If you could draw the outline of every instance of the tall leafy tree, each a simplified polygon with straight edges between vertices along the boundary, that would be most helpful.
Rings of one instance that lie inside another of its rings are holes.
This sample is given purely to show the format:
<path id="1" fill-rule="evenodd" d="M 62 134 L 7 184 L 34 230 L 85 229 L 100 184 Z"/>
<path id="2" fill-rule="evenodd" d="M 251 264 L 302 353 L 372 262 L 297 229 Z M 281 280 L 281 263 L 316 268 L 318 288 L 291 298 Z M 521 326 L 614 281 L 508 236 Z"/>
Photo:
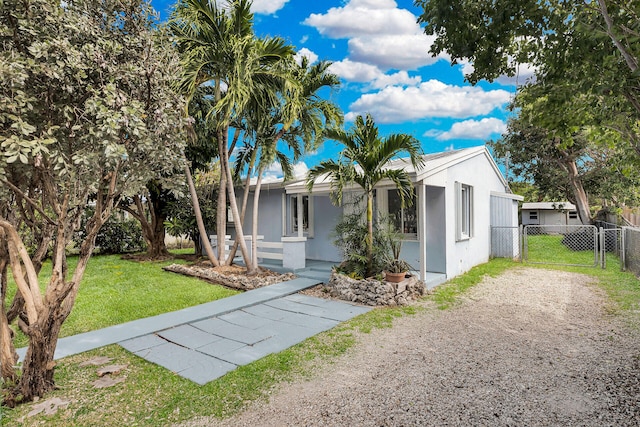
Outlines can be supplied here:
<path id="1" fill-rule="evenodd" d="M 410 163 L 416 168 L 421 167 L 424 163 L 421 153 L 420 142 L 415 138 L 406 134 L 393 134 L 386 137 L 381 137 L 372 117 L 368 115 L 364 118 L 358 115 L 351 130 L 346 131 L 342 129 L 329 129 L 326 134 L 328 138 L 339 142 L 345 146 L 338 160 L 334 159 L 323 161 L 309 171 L 307 182 L 307 187 L 312 190 L 316 179 L 325 176 L 332 178 L 331 184 L 333 200 L 337 205 L 341 205 L 345 188 L 354 183 L 363 189 L 366 199 L 366 219 L 368 232 L 365 244 L 367 249 L 368 268 L 367 275 L 371 275 L 377 273 L 372 271 L 373 249 L 373 199 L 375 186 L 383 180 L 390 180 L 398 190 L 403 205 L 411 203 L 413 191 L 413 185 L 407 172 L 401 169 L 391 169 L 387 167 L 390 161 L 401 154 L 408 154 Z"/>
<path id="2" fill-rule="evenodd" d="M 69 1 L 32 0 L 20 1 L 6 0 L 0 3 L 0 198 L 0 282 L 2 286 L 2 304 L 0 308 L 0 364 L 8 389 L 4 394 L 6 404 L 32 400 L 54 388 L 54 354 L 60 328 L 72 309 L 99 230 L 121 198 L 138 193 L 150 179 L 180 167 L 184 125 L 181 113 L 184 102 L 170 86 L 179 69 L 178 59 L 167 39 L 155 30 L 154 13 L 148 3 L 139 0 Z M 95 213 L 86 223 L 86 239 L 80 244 L 77 266 L 72 272 L 68 267 L 66 248 L 80 223 L 80 216 L 90 201 L 95 207 Z M 17 361 L 9 327 L 17 322 L 29 341 L 20 376 L 13 369 Z M 44 287 L 40 287 L 39 274 L 44 258 L 51 255 L 52 273 Z M 10 305 L 6 302 L 9 265 L 17 287 L 16 297 Z"/>
<path id="3" fill-rule="evenodd" d="M 548 91 L 562 91 L 569 98 L 578 93 L 588 95 L 592 106 L 600 108 L 604 126 L 614 128 L 625 135 L 618 143 L 629 144 L 640 156 L 640 138 L 638 134 L 638 125 L 640 118 L 640 76 L 637 71 L 640 54 L 640 2 L 624 0 L 555 0 L 549 1 L 527 0 L 515 2 L 507 0 L 416 0 L 415 4 L 424 10 L 418 20 L 425 25 L 425 33 L 437 36 L 430 50 L 434 55 L 446 51 L 454 61 L 469 61 L 473 63 L 473 71 L 465 77 L 474 84 L 483 79 L 491 81 L 502 75 L 515 75 L 520 63 L 533 64 L 537 69 L 537 78 L 544 81 Z M 586 105 L 580 98 L 574 109 Z"/>
<path id="4" fill-rule="evenodd" d="M 222 188 L 226 187 L 229 197 L 229 203 L 235 225 L 236 237 L 248 270 L 254 269 L 248 254 L 236 199 L 230 159 L 229 131 L 233 123 L 240 121 L 247 107 L 257 98 L 265 105 L 276 105 L 283 93 L 297 90 L 296 82 L 287 80 L 288 75 L 279 64 L 291 58 L 294 52 L 292 47 L 279 38 L 257 38 L 253 31 L 253 15 L 250 11 L 251 2 L 246 0 L 231 0 L 226 8 L 220 7 L 216 1 L 200 0 L 183 0 L 178 3 L 170 26 L 180 50 L 183 54 L 184 75 L 181 87 L 184 93 L 191 95 L 202 85 L 213 86 L 213 107 L 208 116 L 216 125 L 216 135 L 221 168 L 221 177 L 218 206 L 226 206 L 226 196 Z M 226 209 L 218 208 L 217 231 L 219 243 L 225 240 Z M 219 245 L 219 259 L 211 261 L 216 265 L 224 261 L 224 245 Z"/>

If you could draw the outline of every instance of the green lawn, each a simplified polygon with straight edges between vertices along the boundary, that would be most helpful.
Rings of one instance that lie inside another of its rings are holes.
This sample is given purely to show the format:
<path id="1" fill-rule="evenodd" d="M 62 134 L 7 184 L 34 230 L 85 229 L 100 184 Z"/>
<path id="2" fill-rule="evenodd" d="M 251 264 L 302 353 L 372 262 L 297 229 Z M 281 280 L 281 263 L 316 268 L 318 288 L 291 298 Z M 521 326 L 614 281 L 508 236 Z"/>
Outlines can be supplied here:
<path id="1" fill-rule="evenodd" d="M 594 256 L 594 250 L 575 251 L 568 248 L 562 243 L 563 235 L 532 235 L 527 237 L 528 246 L 527 261 L 533 263 L 558 264 L 567 264 L 593 266 L 595 261 Z"/>
<path id="2" fill-rule="evenodd" d="M 346 322 L 331 330 L 313 337 L 278 354 L 274 354 L 235 370 L 203 387 L 191 382 L 163 368 L 132 355 L 118 346 L 111 346 L 63 359 L 56 370 L 56 383 L 59 388 L 48 396 L 71 400 L 69 407 L 52 416 L 38 415 L 24 420 L 23 426 L 47 425 L 52 426 L 100 426 L 129 425 L 146 426 L 169 425 L 200 416 L 228 417 L 241 410 L 251 401 L 267 399 L 276 385 L 311 375 L 319 369 L 331 369 L 331 362 L 357 344 L 357 333 L 367 333 L 373 329 L 392 326 L 395 318 L 415 314 L 418 310 L 431 309 L 411 306 L 377 309 Z M 610 254 L 607 270 L 590 267 L 554 267 L 519 263 L 502 259 L 496 259 L 474 268 L 469 272 L 438 287 L 426 299 L 435 303 L 434 307 L 444 309 L 454 306 L 461 300 L 461 296 L 488 275 L 495 276 L 510 268 L 534 267 L 573 271 L 598 278 L 598 286 L 610 296 L 610 312 L 621 315 L 636 323 L 640 317 L 640 282 L 632 274 L 620 271 L 615 257 Z M 113 357 L 113 364 L 124 364 L 128 367 L 120 374 L 126 381 L 111 388 L 93 389 L 91 383 L 97 379 L 96 367 L 79 367 L 80 363 L 96 355 Z M 33 408 L 30 403 L 13 410 L 5 410 L 3 421 L 12 426 Z M 108 258 L 101 265 L 113 274 L 123 270 L 109 264 Z M 164 287 L 164 293 L 169 292 L 172 287 Z"/>
<path id="3" fill-rule="evenodd" d="M 141 262 L 124 260 L 118 255 L 92 256 L 85 272 L 72 313 L 63 325 L 60 336 L 69 336 L 167 312 L 173 311 L 233 295 L 239 292 L 221 286 L 215 285 L 196 279 L 164 271 L 162 267 L 181 260 L 174 260 L 155 262 Z M 40 275 L 40 281 L 43 287 L 48 283 L 51 272 L 51 264 L 46 262 Z M 69 257 L 69 270 L 75 268 L 77 257 Z M 20 337 L 16 346 L 23 346 L 27 344 L 26 337 Z M 9 286 L 9 294 L 15 293 L 15 284 L 10 279 Z"/>

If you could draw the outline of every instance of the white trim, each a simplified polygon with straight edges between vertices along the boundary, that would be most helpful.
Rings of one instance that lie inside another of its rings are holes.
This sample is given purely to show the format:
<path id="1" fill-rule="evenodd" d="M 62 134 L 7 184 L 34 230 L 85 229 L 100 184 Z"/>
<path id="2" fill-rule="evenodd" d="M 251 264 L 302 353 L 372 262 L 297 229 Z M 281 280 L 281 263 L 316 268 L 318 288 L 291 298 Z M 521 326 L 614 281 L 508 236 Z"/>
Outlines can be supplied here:
<path id="1" fill-rule="evenodd" d="M 524 197 L 523 196 L 511 193 L 505 193 L 493 191 L 490 191 L 490 196 L 515 200 L 518 201 L 523 201 Z"/>
<path id="2" fill-rule="evenodd" d="M 473 186 L 456 181 L 455 184 L 455 197 L 456 241 L 461 241 L 468 240 L 474 236 L 474 195 Z"/>
<path id="3" fill-rule="evenodd" d="M 420 280 L 424 282 L 426 279 L 426 224 L 427 219 L 426 216 L 426 187 L 423 183 L 419 183 L 417 190 L 417 197 L 416 197 L 418 221 L 418 236 L 420 256 L 419 272 Z"/>

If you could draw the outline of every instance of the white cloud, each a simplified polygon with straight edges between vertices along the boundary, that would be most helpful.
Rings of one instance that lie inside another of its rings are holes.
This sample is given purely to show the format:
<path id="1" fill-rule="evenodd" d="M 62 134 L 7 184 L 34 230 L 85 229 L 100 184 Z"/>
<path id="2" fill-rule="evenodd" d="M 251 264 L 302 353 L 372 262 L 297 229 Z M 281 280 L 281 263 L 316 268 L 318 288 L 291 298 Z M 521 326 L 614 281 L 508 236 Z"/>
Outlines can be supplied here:
<path id="1" fill-rule="evenodd" d="M 274 162 L 265 172 L 263 176 L 262 182 L 267 183 L 281 180 L 284 174 L 282 168 L 281 164 L 278 162 Z M 300 179 L 305 178 L 307 173 L 309 169 L 305 162 L 299 162 L 293 165 L 293 174 L 295 179 Z"/>
<path id="2" fill-rule="evenodd" d="M 501 75 L 495 80 L 502 85 L 521 86 L 529 82 L 535 82 L 535 75 L 538 69 L 536 66 L 528 63 L 524 63 L 517 65 L 515 76 L 511 76 Z M 474 71 L 474 66 L 469 60 L 459 61 L 462 74 L 466 76 Z"/>
<path id="3" fill-rule="evenodd" d="M 308 166 L 303 162 L 299 162 L 294 165 L 293 170 L 294 177 L 298 179 L 305 178 L 309 170 Z"/>
<path id="4" fill-rule="evenodd" d="M 295 61 L 299 64 L 301 63 L 302 59 L 303 56 L 308 58 L 310 63 L 312 64 L 316 62 L 319 58 L 317 54 L 307 48 L 302 48 L 296 53 L 295 57 Z"/>
<path id="5" fill-rule="evenodd" d="M 377 89 L 381 89 L 390 86 L 415 86 L 419 84 L 422 80 L 420 76 L 416 76 L 410 77 L 406 71 L 401 71 L 390 75 L 384 74 L 377 78 L 371 83 L 371 87 Z"/>
<path id="6" fill-rule="evenodd" d="M 417 21 L 417 16 L 405 9 L 398 8 L 394 0 L 351 0 L 342 7 L 333 7 L 323 14 L 312 14 L 303 23 L 315 27 L 321 34 L 331 38 L 348 38 L 349 59 L 356 62 L 362 62 L 374 65 L 381 69 L 410 70 L 433 64 L 440 59 L 450 60 L 447 54 L 442 54 L 434 58 L 428 51 L 436 37 L 425 35 Z"/>
<path id="7" fill-rule="evenodd" d="M 290 0 L 254 0 L 251 7 L 251 11 L 258 14 L 263 14 L 268 15 L 273 14 L 284 7 L 284 5 Z"/>
<path id="8" fill-rule="evenodd" d="M 378 78 L 383 74 L 379 68 L 373 65 L 367 64 L 365 63 L 352 61 L 346 58 L 345 60 L 332 63 L 330 67 L 331 72 L 348 81 L 355 82 L 370 82 Z"/>
<path id="9" fill-rule="evenodd" d="M 467 120 L 460 122 L 454 123 L 449 131 L 444 132 L 434 135 L 432 132 L 430 136 L 436 136 L 436 139 L 443 141 L 445 140 L 458 139 L 476 139 L 485 140 L 489 138 L 494 134 L 501 134 L 506 131 L 507 127 L 505 123 L 501 120 L 496 118 L 484 118 L 480 120 Z"/>
<path id="10" fill-rule="evenodd" d="M 500 107 L 510 100 L 510 93 L 504 90 L 497 90 L 485 91 L 480 87 L 448 85 L 436 80 L 430 80 L 417 86 L 404 88 L 395 86 L 387 87 L 376 93 L 362 95 L 359 99 L 350 105 L 350 112 L 345 116 L 345 120 L 353 120 L 355 116 L 370 113 L 381 123 L 398 123 L 409 120 L 419 120 L 424 118 L 441 117 L 447 117 L 462 118 L 488 114 L 495 109 Z"/>
<path id="11" fill-rule="evenodd" d="M 511 77 L 507 76 L 500 76 L 496 81 L 504 85 L 508 85 L 521 86 L 529 82 L 535 82 L 535 75 L 538 70 L 536 66 L 528 63 L 518 64 L 516 75 Z"/>
<path id="12" fill-rule="evenodd" d="M 385 74 L 376 66 L 360 62 L 357 62 L 346 59 L 342 61 L 334 62 L 330 67 L 330 71 L 346 81 L 361 83 L 368 83 L 370 88 L 378 89 L 394 85 L 418 85 L 421 81 L 421 76 L 410 76 L 406 71 L 402 71 L 392 74 Z"/>
<path id="13" fill-rule="evenodd" d="M 343 7 L 332 7 L 324 14 L 312 14 L 302 23 L 316 28 L 321 34 L 333 38 L 344 38 L 368 35 L 377 36 L 385 34 L 415 34 L 420 31 L 415 15 L 405 9 L 398 9 L 395 0 L 352 0 Z"/>
<path id="14" fill-rule="evenodd" d="M 379 37 L 359 37 L 350 39 L 348 43 L 351 58 L 355 61 L 364 62 L 374 64 L 383 69 L 396 69 L 403 70 L 416 69 L 426 65 L 430 65 L 441 59 L 449 60 L 449 56 L 445 54 L 441 54 L 434 58 L 429 52 L 430 47 L 436 37 L 428 36 L 420 32 L 416 34 L 390 35 Z"/>

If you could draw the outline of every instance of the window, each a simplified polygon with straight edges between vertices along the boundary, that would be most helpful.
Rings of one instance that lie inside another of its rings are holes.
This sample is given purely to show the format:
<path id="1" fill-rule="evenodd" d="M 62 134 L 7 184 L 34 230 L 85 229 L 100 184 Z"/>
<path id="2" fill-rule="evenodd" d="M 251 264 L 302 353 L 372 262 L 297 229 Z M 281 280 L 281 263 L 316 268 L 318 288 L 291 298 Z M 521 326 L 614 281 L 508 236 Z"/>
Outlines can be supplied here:
<path id="1" fill-rule="evenodd" d="M 396 230 L 400 232 L 414 237 L 417 236 L 417 219 L 416 208 L 415 191 L 413 194 L 410 206 L 402 207 L 400 195 L 398 190 L 388 190 L 388 212 L 390 220 L 394 225 Z"/>
<path id="2" fill-rule="evenodd" d="M 536 211 L 530 211 L 529 214 L 529 220 L 538 220 L 538 212 Z"/>
<path id="3" fill-rule="evenodd" d="M 313 206 L 312 201 L 314 200 L 307 195 L 300 196 L 299 194 L 294 196 L 290 196 L 290 201 L 289 205 L 291 214 L 290 215 L 291 220 L 290 227 L 291 234 L 297 234 L 299 221 L 298 222 L 299 208 L 298 197 L 302 197 L 302 217 L 300 218 L 302 223 L 302 231 L 311 237 L 313 230 L 313 215 L 312 210 Z"/>
<path id="4" fill-rule="evenodd" d="M 462 183 L 456 182 L 455 186 L 456 188 L 456 239 L 457 241 L 469 239 L 469 238 L 473 237 L 473 187 Z"/>
<path id="5" fill-rule="evenodd" d="M 569 214 L 569 219 L 578 219 L 578 212 L 576 211 L 570 211 Z"/>

